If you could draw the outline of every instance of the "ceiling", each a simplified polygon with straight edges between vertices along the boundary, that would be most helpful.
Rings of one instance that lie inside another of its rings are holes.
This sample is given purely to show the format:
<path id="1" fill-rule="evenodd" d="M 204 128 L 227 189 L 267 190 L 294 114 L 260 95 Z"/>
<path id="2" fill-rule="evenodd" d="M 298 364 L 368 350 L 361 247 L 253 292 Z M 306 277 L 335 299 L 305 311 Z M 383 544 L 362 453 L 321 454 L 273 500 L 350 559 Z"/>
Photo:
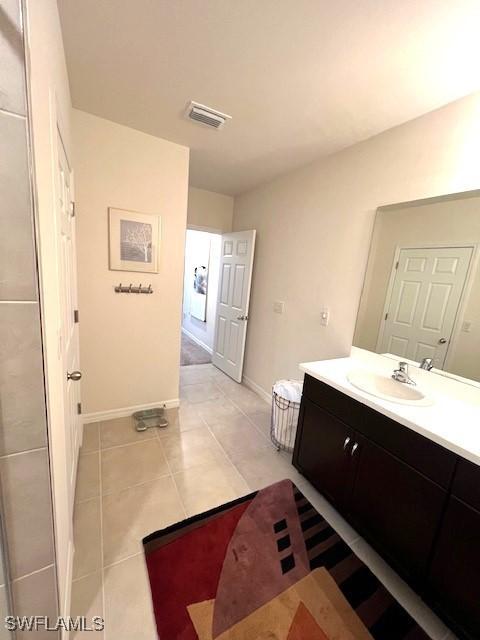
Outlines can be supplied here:
<path id="1" fill-rule="evenodd" d="M 478 66 L 480 55 L 480 0 L 58 0 L 74 107 L 191 148 L 190 181 L 194 186 L 235 195 L 324 155 L 332 153 L 480 89 Z M 232 115 L 232 120 L 219 132 L 183 119 L 183 112 L 190 98 Z"/>

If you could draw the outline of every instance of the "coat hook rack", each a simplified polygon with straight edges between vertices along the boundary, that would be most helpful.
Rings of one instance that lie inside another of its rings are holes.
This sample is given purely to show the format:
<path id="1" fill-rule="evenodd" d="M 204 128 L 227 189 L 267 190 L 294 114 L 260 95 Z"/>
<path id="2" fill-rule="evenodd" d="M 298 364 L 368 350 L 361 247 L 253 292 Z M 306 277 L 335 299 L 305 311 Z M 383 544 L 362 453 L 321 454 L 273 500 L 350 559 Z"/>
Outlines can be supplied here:
<path id="1" fill-rule="evenodd" d="M 152 294 L 153 292 L 152 286 L 150 283 L 147 287 L 143 287 L 141 283 L 137 286 L 131 284 L 127 286 L 121 283 L 114 287 L 115 293 L 124 293 L 147 294 Z"/>

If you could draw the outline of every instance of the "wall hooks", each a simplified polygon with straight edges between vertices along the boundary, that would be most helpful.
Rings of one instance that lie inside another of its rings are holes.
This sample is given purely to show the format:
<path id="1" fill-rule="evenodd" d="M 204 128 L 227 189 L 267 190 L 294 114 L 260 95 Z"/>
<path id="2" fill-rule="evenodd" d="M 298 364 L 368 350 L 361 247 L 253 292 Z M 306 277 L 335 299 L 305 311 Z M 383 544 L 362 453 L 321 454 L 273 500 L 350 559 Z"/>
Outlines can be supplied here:
<path id="1" fill-rule="evenodd" d="M 137 286 L 131 284 L 127 286 L 121 283 L 114 287 L 115 292 L 120 293 L 124 293 L 147 294 L 152 294 L 153 292 L 152 286 L 150 283 L 147 287 L 143 287 L 141 283 Z"/>

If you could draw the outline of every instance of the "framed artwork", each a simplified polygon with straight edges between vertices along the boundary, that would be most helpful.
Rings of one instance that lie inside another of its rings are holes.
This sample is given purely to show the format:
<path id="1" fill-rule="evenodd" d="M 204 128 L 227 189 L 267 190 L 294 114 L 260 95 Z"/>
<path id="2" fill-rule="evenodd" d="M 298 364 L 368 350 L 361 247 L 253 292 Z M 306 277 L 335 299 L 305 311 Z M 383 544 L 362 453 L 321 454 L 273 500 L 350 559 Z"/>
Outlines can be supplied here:
<path id="1" fill-rule="evenodd" d="M 199 320 L 206 322 L 207 298 L 208 276 L 208 267 L 200 264 L 195 266 L 194 265 L 193 280 L 193 290 L 191 296 L 191 315 Z"/>
<path id="2" fill-rule="evenodd" d="M 161 235 L 161 219 L 159 215 L 153 214 L 146 214 L 138 212 L 113 208 L 109 208 L 109 266 L 110 270 L 138 272 L 158 273 L 158 264 Z"/>

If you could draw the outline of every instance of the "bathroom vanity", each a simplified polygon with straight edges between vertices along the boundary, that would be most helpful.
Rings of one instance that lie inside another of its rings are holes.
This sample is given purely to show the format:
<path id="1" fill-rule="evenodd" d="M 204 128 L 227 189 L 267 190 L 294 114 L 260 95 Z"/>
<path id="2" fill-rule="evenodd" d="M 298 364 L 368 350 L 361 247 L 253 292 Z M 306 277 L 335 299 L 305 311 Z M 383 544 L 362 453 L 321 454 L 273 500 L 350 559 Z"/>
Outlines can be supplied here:
<path id="1" fill-rule="evenodd" d="M 412 398 L 402 386 L 398 398 L 388 399 L 390 375 L 399 361 L 353 348 L 351 357 L 301 365 L 305 379 L 293 460 L 295 466 L 337 509 L 356 529 L 436 611 L 459 635 L 470 640 L 480 636 L 480 389 L 429 372 L 411 368 L 410 373 L 417 383 Z M 367 381 L 374 375 L 384 380 L 377 395 L 364 391 L 357 385 L 363 374 Z"/>

